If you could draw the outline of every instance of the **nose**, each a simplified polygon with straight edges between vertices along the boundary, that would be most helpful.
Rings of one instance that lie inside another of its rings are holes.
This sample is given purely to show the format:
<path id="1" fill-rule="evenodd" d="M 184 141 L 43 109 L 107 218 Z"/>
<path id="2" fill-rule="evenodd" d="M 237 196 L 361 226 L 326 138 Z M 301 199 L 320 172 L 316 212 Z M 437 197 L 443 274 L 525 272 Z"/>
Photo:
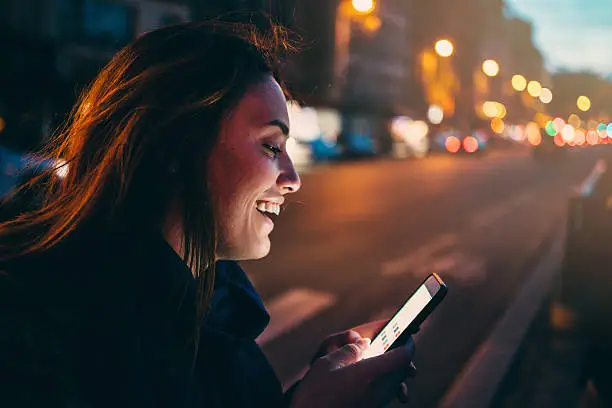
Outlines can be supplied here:
<path id="1" fill-rule="evenodd" d="M 301 186 L 301 181 L 298 173 L 291 159 L 288 156 L 282 169 L 277 180 L 277 184 L 282 194 L 293 193 L 297 192 Z"/>

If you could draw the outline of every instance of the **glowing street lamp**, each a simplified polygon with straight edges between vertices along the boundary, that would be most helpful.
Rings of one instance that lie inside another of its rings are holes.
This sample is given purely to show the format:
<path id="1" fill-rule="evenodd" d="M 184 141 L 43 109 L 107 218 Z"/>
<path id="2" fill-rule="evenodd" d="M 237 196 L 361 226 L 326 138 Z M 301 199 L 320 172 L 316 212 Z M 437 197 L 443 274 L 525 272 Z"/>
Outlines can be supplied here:
<path id="1" fill-rule="evenodd" d="M 580 110 L 585 112 L 589 110 L 591 107 L 591 101 L 588 97 L 584 96 L 579 96 L 577 100 L 577 106 Z"/>
<path id="2" fill-rule="evenodd" d="M 482 69 L 485 74 L 486 75 L 490 77 L 494 77 L 498 75 L 500 70 L 500 66 L 499 65 L 496 61 L 491 59 L 486 59 L 482 64 Z"/>
<path id="3" fill-rule="evenodd" d="M 549 104 L 552 100 L 553 99 L 553 95 L 551 90 L 547 88 L 542 88 L 541 92 L 539 96 L 540 101 L 545 104 Z"/>
<path id="4" fill-rule="evenodd" d="M 438 55 L 442 57 L 448 57 L 452 55 L 454 51 L 454 47 L 452 43 L 448 40 L 447 39 L 443 39 L 438 41 L 437 41 L 435 45 L 435 50 Z"/>
<path id="5" fill-rule="evenodd" d="M 375 7 L 374 1 L 372 0 L 352 0 L 352 6 L 355 12 L 362 14 L 367 14 L 372 13 Z"/>
<path id="6" fill-rule="evenodd" d="M 527 81 L 525 77 L 521 75 L 517 74 L 513 76 L 511 81 L 512 85 L 512 86 L 515 90 L 520 92 L 526 89 L 527 85 Z"/>
<path id="7" fill-rule="evenodd" d="M 537 81 L 530 81 L 527 86 L 527 90 L 529 94 L 530 95 L 535 98 L 540 96 L 540 95 L 542 91 L 542 85 Z"/>

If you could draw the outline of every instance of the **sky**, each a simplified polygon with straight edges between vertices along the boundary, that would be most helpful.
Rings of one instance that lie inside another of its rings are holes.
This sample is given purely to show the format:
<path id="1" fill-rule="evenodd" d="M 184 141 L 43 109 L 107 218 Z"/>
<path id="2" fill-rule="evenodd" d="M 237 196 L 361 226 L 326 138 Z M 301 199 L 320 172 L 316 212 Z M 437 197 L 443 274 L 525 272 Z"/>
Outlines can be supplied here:
<path id="1" fill-rule="evenodd" d="M 612 0 L 505 0 L 506 4 L 513 10 L 513 14 L 532 22 L 534 26 L 534 42 L 544 56 L 548 70 L 554 72 L 563 69 L 574 71 L 590 71 L 612 78 Z"/>

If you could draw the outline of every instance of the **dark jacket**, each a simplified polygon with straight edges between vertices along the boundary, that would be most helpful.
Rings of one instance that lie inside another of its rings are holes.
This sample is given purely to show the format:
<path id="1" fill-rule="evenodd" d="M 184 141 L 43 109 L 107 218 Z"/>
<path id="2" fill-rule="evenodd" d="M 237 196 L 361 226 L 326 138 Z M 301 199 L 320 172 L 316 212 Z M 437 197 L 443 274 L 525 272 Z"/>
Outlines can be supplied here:
<path id="1" fill-rule="evenodd" d="M 3 263 L 0 274 L 0 407 L 260 407 L 273 408 L 285 405 L 280 384 L 267 360 L 254 340 L 268 324 L 269 317 L 258 295 L 236 262 L 219 262 L 212 310 L 201 330 L 198 356 L 194 360 L 195 296 L 195 281 L 186 265 L 160 235 L 154 233 L 135 235 L 126 232 L 77 233 L 63 244 L 43 254 Z"/>

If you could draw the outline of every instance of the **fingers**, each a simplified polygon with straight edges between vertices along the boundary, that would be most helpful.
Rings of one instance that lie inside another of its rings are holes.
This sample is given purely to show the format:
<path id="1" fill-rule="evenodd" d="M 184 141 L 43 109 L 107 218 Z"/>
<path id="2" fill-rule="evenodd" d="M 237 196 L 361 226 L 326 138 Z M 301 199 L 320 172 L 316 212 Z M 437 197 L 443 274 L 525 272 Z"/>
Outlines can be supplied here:
<path id="1" fill-rule="evenodd" d="M 356 343 L 362 338 L 359 333 L 353 330 L 348 330 L 343 332 L 333 334 L 326 338 L 326 340 L 322 343 L 317 352 L 313 358 L 311 364 L 318 358 L 322 357 L 330 353 L 335 351 L 349 343 Z"/>
<path id="2" fill-rule="evenodd" d="M 326 344 L 328 347 L 328 353 L 336 350 L 348 344 L 358 342 L 362 337 L 359 332 L 352 330 L 349 330 L 330 336 L 326 342 Z"/>
<path id="3" fill-rule="evenodd" d="M 398 401 L 403 404 L 407 404 L 409 401 L 409 391 L 407 383 L 404 380 L 400 385 L 399 389 L 396 396 L 397 396 Z M 417 370 L 415 365 L 414 362 L 410 362 L 410 368 L 411 370 L 408 376 L 408 377 L 412 378 L 416 376 L 417 374 Z"/>
<path id="4" fill-rule="evenodd" d="M 361 337 L 373 338 L 390 320 L 379 320 L 377 321 L 371 322 L 357 326 L 351 329 L 351 331 L 355 331 L 361 335 Z"/>
<path id="5" fill-rule="evenodd" d="M 355 369 L 364 371 L 369 376 L 374 378 L 397 373 L 404 378 L 410 375 L 414 369 L 411 365 L 415 350 L 413 341 L 410 338 L 405 345 L 396 348 L 376 357 L 366 359 L 355 364 Z"/>
<path id="6" fill-rule="evenodd" d="M 366 339 L 361 338 L 356 342 L 347 344 L 333 352 L 326 355 L 318 359 L 315 363 L 315 365 L 323 366 L 328 370 L 335 370 L 354 363 L 360 360 L 364 351 L 366 350 L 370 343 L 370 339 L 366 338 Z"/>
<path id="7" fill-rule="evenodd" d="M 400 403 L 405 404 L 409 402 L 408 388 L 407 384 L 403 381 L 400 385 L 400 389 L 399 389 L 397 394 L 397 398 Z"/>

